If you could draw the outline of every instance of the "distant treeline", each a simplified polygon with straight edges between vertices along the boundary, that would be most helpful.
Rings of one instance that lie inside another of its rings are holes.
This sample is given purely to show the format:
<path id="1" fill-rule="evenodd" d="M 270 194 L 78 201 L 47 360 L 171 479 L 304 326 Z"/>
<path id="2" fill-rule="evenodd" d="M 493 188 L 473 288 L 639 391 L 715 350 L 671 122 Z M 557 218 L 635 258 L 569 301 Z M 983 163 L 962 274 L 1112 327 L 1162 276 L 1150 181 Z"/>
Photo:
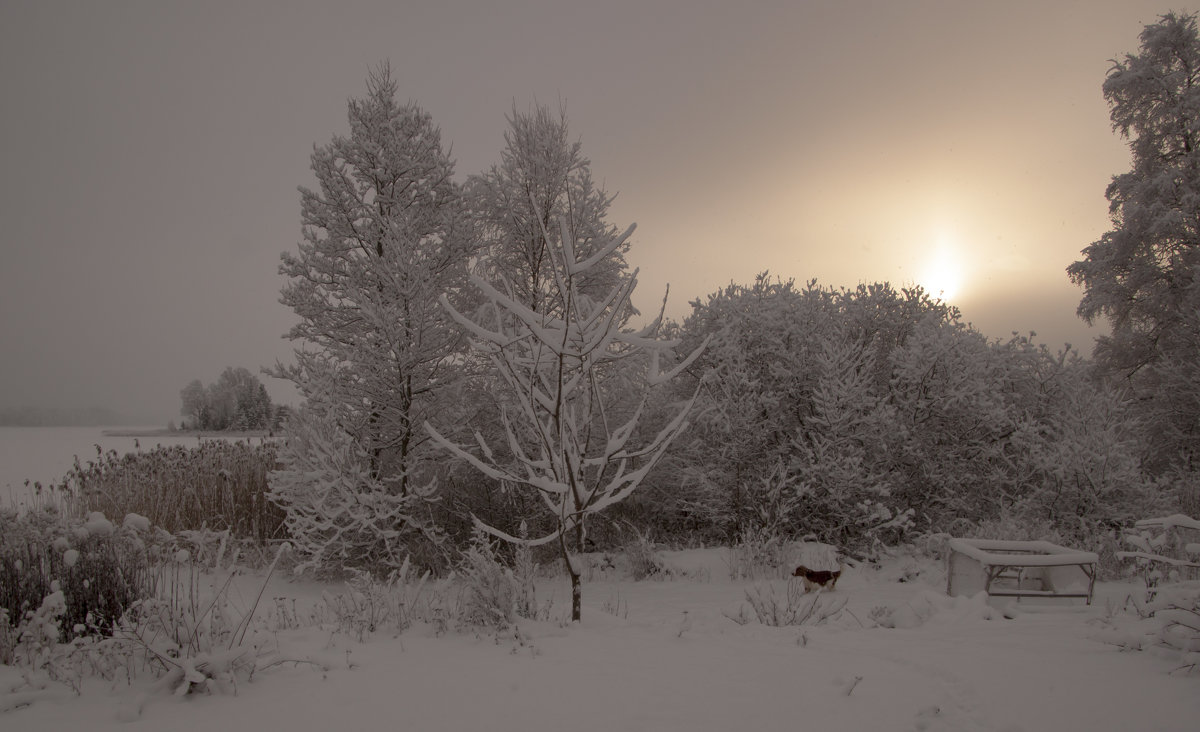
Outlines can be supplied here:
<path id="1" fill-rule="evenodd" d="M 85 427 L 127 425 L 134 423 L 110 409 L 99 407 L 77 408 L 56 408 L 24 406 L 18 407 L 0 408 L 0 426 L 34 427 L 47 426 L 81 426 Z"/>

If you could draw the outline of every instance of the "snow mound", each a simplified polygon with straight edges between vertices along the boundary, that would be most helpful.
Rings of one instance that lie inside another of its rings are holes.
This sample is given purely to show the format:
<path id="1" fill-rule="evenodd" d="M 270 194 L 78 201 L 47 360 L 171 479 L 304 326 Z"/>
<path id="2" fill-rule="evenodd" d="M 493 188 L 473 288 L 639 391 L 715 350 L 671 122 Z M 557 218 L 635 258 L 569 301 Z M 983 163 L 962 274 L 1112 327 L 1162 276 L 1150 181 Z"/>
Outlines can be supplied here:
<path id="1" fill-rule="evenodd" d="M 996 620 L 1004 617 L 1003 613 L 987 604 L 987 592 L 980 592 L 971 597 L 960 596 L 952 597 L 930 590 L 922 590 L 914 595 L 908 602 L 892 607 L 886 607 L 873 613 L 873 616 L 880 626 L 891 628 L 913 628 L 925 625 L 948 625 Z"/>
<path id="2" fill-rule="evenodd" d="M 139 532 L 149 532 L 151 524 L 149 519 L 141 515 L 131 512 L 126 515 L 123 521 L 123 527 L 130 528 Z"/>
<path id="3" fill-rule="evenodd" d="M 95 511 L 88 514 L 87 519 L 82 528 L 86 530 L 89 536 L 97 536 L 104 537 L 111 536 L 115 530 L 114 525 L 105 516 L 102 512 Z"/>

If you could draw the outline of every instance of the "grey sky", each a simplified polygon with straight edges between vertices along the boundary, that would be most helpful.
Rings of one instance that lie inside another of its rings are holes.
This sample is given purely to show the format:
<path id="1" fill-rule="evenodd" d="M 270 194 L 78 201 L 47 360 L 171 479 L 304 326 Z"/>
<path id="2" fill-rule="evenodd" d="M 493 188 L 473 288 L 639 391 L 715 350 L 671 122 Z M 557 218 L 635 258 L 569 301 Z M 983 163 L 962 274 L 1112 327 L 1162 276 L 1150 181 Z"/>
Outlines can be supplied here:
<path id="1" fill-rule="evenodd" d="M 6 2 L 0 5 L 0 187 L 0 405 L 107 406 L 160 423 L 176 416 L 179 389 L 193 378 L 212 382 L 227 364 L 255 368 L 288 358 L 291 313 L 278 304 L 278 253 L 294 247 L 299 235 L 299 185 L 312 185 L 307 163 L 312 147 L 345 130 L 345 100 L 362 94 L 368 68 L 389 58 L 403 94 L 432 112 L 457 160 L 460 179 L 497 161 L 511 105 L 562 102 L 598 178 L 619 195 L 610 215 L 615 224 L 639 223 L 630 260 L 643 271 L 636 301 L 651 308 L 671 282 L 671 315 L 686 316 L 687 302 L 766 269 L 779 276 L 850 287 L 861 281 L 921 282 L 930 259 L 956 259 L 963 279 L 952 300 L 991 338 L 1033 329 L 1052 347 L 1068 340 L 1089 352 L 1091 335 L 1073 315 L 1080 294 L 1063 269 L 1109 226 L 1103 192 L 1111 175 L 1129 167 L 1126 146 L 1111 132 L 1100 88 L 1111 58 L 1136 49 L 1139 30 L 1171 7 L 1157 2 L 846 2 L 393 2 Z M 268 384 L 276 398 L 292 398 L 279 384 Z"/>

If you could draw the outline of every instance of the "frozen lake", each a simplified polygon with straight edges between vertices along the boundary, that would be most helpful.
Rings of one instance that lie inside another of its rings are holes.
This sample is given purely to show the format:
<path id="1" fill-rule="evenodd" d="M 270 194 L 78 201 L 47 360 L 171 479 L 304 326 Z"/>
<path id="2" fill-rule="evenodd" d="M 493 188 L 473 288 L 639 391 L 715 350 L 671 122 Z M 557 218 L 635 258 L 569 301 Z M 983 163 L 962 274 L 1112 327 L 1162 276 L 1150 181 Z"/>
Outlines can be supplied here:
<path id="1" fill-rule="evenodd" d="M 131 432 L 152 430 L 156 428 L 104 427 L 14 427 L 0 426 L 0 505 L 29 503 L 32 491 L 24 486 L 25 482 L 39 481 L 44 485 L 58 483 L 71 468 L 76 454 L 83 463 L 97 456 L 96 444 L 104 451 L 113 450 L 123 454 L 137 450 L 135 439 L 141 450 L 149 450 L 159 445 L 168 446 L 176 445 L 195 446 L 200 441 L 196 435 L 162 435 L 134 437 L 109 436 L 102 433 L 107 430 Z M 227 439 L 245 439 L 239 435 Z M 203 439 L 213 439 L 209 434 Z"/>

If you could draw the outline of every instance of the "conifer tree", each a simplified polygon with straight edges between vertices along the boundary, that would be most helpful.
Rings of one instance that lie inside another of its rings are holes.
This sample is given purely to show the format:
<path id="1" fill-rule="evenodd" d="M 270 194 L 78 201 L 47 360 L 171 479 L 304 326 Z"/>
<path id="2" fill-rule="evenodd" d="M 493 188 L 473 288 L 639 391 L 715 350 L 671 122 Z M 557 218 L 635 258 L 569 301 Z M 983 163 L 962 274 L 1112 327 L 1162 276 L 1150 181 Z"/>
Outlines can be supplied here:
<path id="1" fill-rule="evenodd" d="M 311 166 L 318 185 L 316 190 L 301 188 L 303 239 L 297 252 L 283 253 L 280 273 L 289 278 L 280 298 L 300 319 L 287 335 L 298 344 L 295 366 L 278 368 L 278 373 L 294 381 L 308 403 L 306 438 L 290 442 L 281 454 L 286 467 L 277 481 L 276 498 L 312 532 L 350 521 L 374 537 L 407 529 L 393 503 L 423 496 L 438 471 L 420 426 L 453 382 L 464 340 L 437 302 L 443 292 L 457 299 L 465 283 L 472 244 L 450 158 L 442 147 L 440 133 L 427 111 L 396 101 L 397 86 L 386 64 L 369 74 L 366 97 L 348 102 L 349 133 L 313 150 Z M 340 499 L 321 502 L 323 471 L 314 469 L 313 460 L 354 457 L 354 471 L 366 478 L 336 494 Z M 335 445 L 319 446 L 323 438 L 342 433 Z M 374 515 L 359 510 L 373 505 L 381 508 Z"/>

